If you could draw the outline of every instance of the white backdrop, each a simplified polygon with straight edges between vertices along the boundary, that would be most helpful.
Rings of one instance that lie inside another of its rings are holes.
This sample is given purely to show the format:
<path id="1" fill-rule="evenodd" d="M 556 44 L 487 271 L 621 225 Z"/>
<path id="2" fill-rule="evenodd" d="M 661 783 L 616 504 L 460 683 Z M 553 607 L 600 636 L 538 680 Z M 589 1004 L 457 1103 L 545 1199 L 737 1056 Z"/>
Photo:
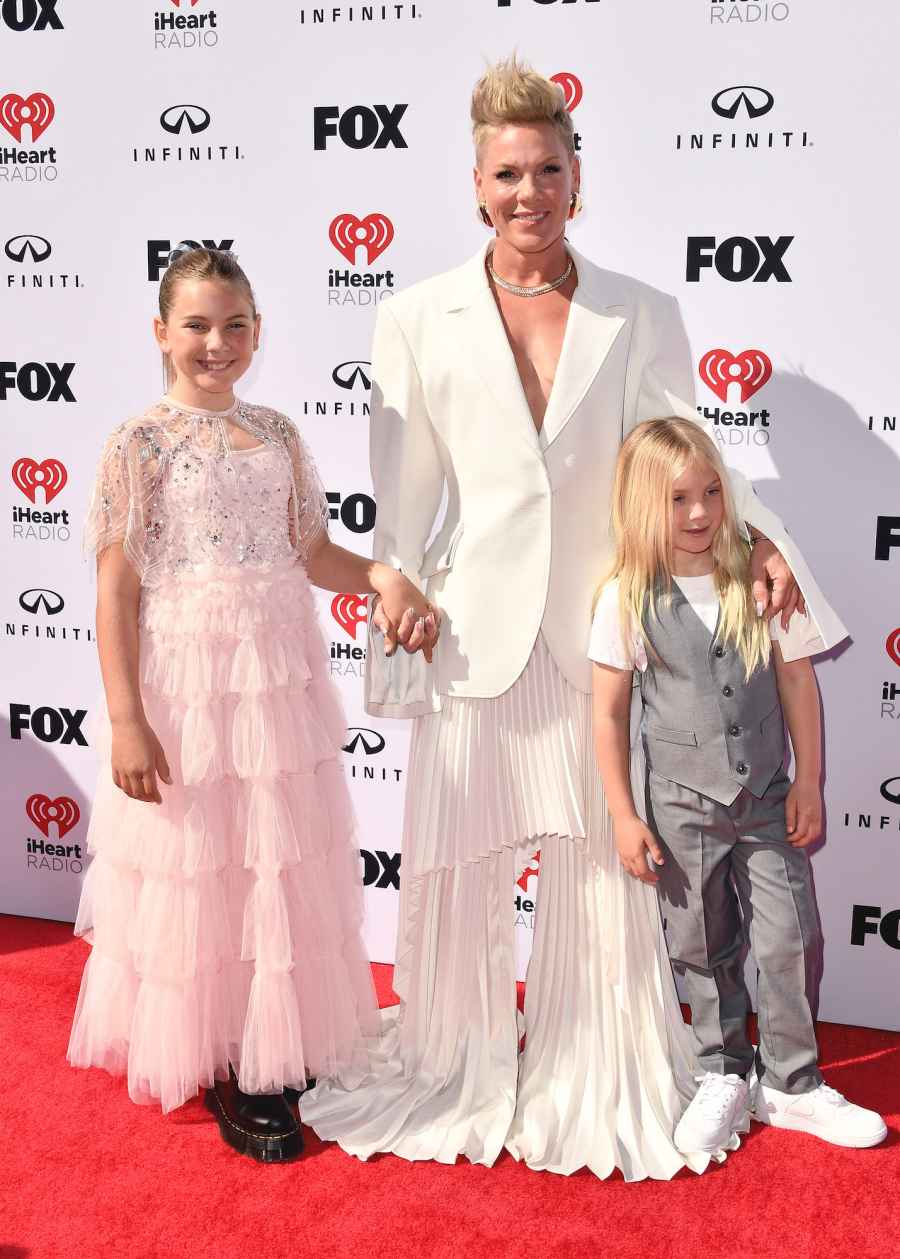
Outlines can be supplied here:
<path id="1" fill-rule="evenodd" d="M 99 694 L 90 573 L 80 556 L 80 534 L 97 454 L 108 431 L 161 393 L 160 363 L 149 333 L 156 292 L 147 263 L 181 238 L 232 243 L 256 288 L 264 320 L 263 347 L 241 393 L 289 412 L 311 443 L 334 504 L 334 539 L 364 551 L 371 528 L 365 376 L 376 300 L 470 256 L 484 239 L 474 215 L 467 97 L 485 62 L 516 49 L 545 73 L 566 75 L 584 164 L 585 213 L 572 228 L 573 242 L 601 265 L 634 274 L 680 296 L 698 367 L 698 401 L 717 415 L 725 458 L 754 477 L 761 495 L 784 516 L 852 633 L 852 644 L 817 665 L 826 719 L 828 837 L 813 859 L 826 943 L 822 1017 L 897 1029 L 900 958 L 900 433 L 896 428 L 897 134 L 900 121 L 895 65 L 900 19 L 891 0 L 853 6 L 834 0 L 752 3 L 748 0 L 443 0 L 321 8 L 266 0 L 135 0 L 114 6 L 94 0 L 2 0 L 0 11 L 0 278 L 3 288 L 0 370 L 3 650 L 0 666 L 0 911 L 72 919 L 77 901 L 95 764 L 89 733 Z M 371 957 L 392 958 L 407 728 L 365 717 L 360 704 L 364 638 L 353 599 L 320 604 L 351 729 L 345 757 L 359 818 Z M 538 866 L 513 891 L 524 966 Z M 384 248 L 376 258 L 360 248 L 351 268 L 353 219 L 328 232 L 339 216 L 355 216 Z M 335 285 L 331 269 L 358 274 L 358 284 Z M 689 238 L 696 258 L 704 264 L 688 279 Z"/>

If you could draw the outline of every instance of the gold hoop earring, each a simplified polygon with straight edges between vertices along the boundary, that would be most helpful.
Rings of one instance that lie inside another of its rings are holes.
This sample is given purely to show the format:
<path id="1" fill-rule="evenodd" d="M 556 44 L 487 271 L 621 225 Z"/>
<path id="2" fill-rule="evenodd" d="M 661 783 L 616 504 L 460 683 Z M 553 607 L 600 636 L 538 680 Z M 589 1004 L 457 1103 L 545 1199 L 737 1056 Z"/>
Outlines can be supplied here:
<path id="1" fill-rule="evenodd" d="M 575 218 L 582 212 L 584 204 L 580 192 L 573 192 L 571 199 L 568 217 L 571 220 Z"/>
<path id="2" fill-rule="evenodd" d="M 479 202 L 477 208 L 478 216 L 483 225 L 489 228 L 493 228 L 494 225 L 487 211 L 486 202 Z"/>

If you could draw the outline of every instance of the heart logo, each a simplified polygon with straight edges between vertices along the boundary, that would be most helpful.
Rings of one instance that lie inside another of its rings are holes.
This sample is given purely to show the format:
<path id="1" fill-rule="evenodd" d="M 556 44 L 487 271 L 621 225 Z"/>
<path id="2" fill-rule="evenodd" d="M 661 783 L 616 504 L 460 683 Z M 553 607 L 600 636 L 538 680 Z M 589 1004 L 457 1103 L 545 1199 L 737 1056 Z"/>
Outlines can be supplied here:
<path id="1" fill-rule="evenodd" d="M 541 854 L 539 849 L 530 860 L 536 864 L 528 866 L 516 882 L 523 892 L 527 892 L 530 878 L 538 876 L 540 872 L 539 864 Z"/>
<path id="2" fill-rule="evenodd" d="M 39 487 L 43 488 L 45 504 L 49 504 L 61 491 L 67 482 L 67 472 L 65 466 L 56 458 L 49 458 L 40 463 L 30 458 L 23 458 L 16 461 L 12 468 L 12 478 L 14 483 L 34 505 L 36 498 L 36 492 Z"/>
<path id="3" fill-rule="evenodd" d="M 763 352 L 756 349 L 745 349 L 735 356 L 725 349 L 717 348 L 707 352 L 699 362 L 699 373 L 702 379 L 723 403 L 727 403 L 728 388 L 733 382 L 740 385 L 740 400 L 743 404 L 768 381 L 772 374 L 771 359 Z"/>
<path id="4" fill-rule="evenodd" d="M 58 835 L 61 840 L 80 820 L 80 810 L 78 804 L 70 797 L 59 797 L 52 800 L 44 794 L 34 794 L 28 798 L 25 808 L 28 817 L 40 830 L 45 837 L 49 837 L 50 823 L 57 823 Z"/>
<path id="5" fill-rule="evenodd" d="M 379 213 L 371 213 L 360 219 L 354 215 L 344 213 L 337 216 L 329 225 L 329 239 L 334 246 L 348 261 L 351 265 L 355 265 L 357 249 L 361 246 L 365 247 L 367 265 L 371 266 L 374 262 L 389 246 L 394 236 L 394 228 L 389 218 Z"/>
<path id="6" fill-rule="evenodd" d="M 25 98 L 11 92 L 0 99 L 0 124 L 18 143 L 22 143 L 22 130 L 25 125 L 30 125 L 33 144 L 51 124 L 55 115 L 55 108 L 52 100 L 46 93 L 36 92 Z"/>
<path id="7" fill-rule="evenodd" d="M 561 72 L 550 77 L 552 81 L 562 88 L 565 98 L 567 111 L 571 113 L 579 104 L 583 97 L 583 87 L 579 78 L 570 72 Z"/>
<path id="8" fill-rule="evenodd" d="M 355 594 L 342 594 L 337 595 L 333 600 L 331 606 L 331 611 L 335 620 L 354 641 L 356 640 L 356 629 L 359 624 L 365 624 L 367 617 L 367 601 L 365 597 Z"/>
<path id="9" fill-rule="evenodd" d="M 900 627 L 891 631 L 886 640 L 886 650 L 889 656 L 896 665 L 900 666 Z"/>

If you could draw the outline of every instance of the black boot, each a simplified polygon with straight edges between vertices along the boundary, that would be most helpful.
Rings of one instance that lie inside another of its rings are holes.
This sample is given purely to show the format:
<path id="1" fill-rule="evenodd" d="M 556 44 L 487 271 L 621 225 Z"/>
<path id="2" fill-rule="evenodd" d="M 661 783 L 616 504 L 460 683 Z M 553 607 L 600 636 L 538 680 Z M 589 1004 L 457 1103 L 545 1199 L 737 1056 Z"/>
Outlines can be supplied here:
<path id="1" fill-rule="evenodd" d="M 240 1091 L 234 1077 L 231 1073 L 228 1080 L 216 1082 L 214 1089 L 207 1090 L 205 1104 L 216 1117 L 222 1137 L 232 1148 L 261 1162 L 270 1163 L 292 1161 L 303 1152 L 303 1140 L 299 1120 L 283 1094 L 246 1094 Z"/>

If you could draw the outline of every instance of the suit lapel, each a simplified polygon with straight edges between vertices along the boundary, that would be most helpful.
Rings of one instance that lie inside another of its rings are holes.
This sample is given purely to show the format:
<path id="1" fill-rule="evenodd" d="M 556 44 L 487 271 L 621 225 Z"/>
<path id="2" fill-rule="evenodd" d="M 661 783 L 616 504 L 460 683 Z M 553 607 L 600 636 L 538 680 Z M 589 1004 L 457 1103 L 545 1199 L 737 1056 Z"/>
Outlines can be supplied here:
<path id="1" fill-rule="evenodd" d="M 598 269 L 569 245 L 568 249 L 574 259 L 579 279 L 572 301 L 561 353 L 544 420 L 545 448 L 553 442 L 574 414 L 596 377 L 626 320 L 624 306 L 610 303 L 611 294 L 602 292 L 597 280 Z"/>
<path id="2" fill-rule="evenodd" d="M 462 344 L 467 358 L 496 404 L 498 414 L 504 418 L 507 424 L 539 457 L 543 458 L 540 440 L 532 418 L 511 347 L 484 271 L 484 250 L 462 270 L 470 283 L 467 299 L 453 304 L 454 317 L 459 323 Z"/>
<path id="3" fill-rule="evenodd" d="M 487 246 L 458 271 L 447 306 L 459 323 L 464 351 L 511 429 L 541 457 L 575 413 L 604 362 L 626 320 L 624 306 L 610 303 L 610 294 L 601 292 L 597 268 L 569 246 L 578 271 L 579 281 L 571 305 L 556 373 L 543 424 L 543 439 L 536 430 L 511 347 L 483 268 Z"/>

